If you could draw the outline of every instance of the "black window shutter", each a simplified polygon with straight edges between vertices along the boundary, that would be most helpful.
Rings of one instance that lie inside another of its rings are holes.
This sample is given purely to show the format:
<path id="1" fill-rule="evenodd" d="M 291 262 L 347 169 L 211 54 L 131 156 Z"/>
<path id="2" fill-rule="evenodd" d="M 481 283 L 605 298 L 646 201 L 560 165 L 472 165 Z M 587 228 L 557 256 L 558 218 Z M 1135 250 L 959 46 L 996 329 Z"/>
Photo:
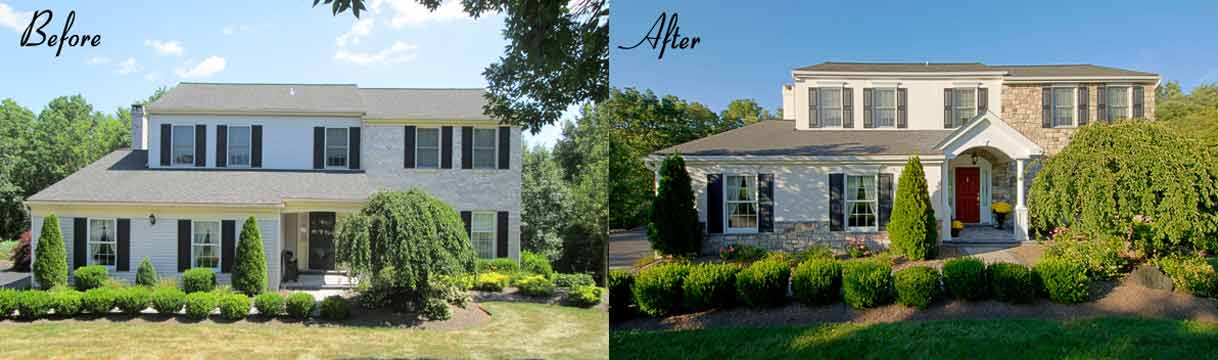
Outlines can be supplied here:
<path id="1" fill-rule="evenodd" d="M 953 105 L 954 98 L 953 95 L 953 88 L 944 88 L 944 115 L 943 124 L 945 129 L 949 129 L 954 128 Z"/>
<path id="2" fill-rule="evenodd" d="M 759 198 L 759 209 L 758 213 L 759 221 L 758 231 L 764 233 L 773 232 L 773 186 L 774 174 L 758 174 Z"/>
<path id="3" fill-rule="evenodd" d="M 1144 86 L 1132 86 L 1132 118 L 1144 118 Z"/>
<path id="4" fill-rule="evenodd" d="M 854 128 L 853 107 L 853 88 L 846 87 L 842 89 L 842 106 L 843 128 Z"/>
<path id="5" fill-rule="evenodd" d="M 821 126 L 819 120 L 817 111 L 818 99 L 818 95 L 817 88 L 809 88 L 809 101 L 808 99 L 809 107 L 809 128 L 820 128 Z"/>
<path id="6" fill-rule="evenodd" d="M 472 211 L 461 211 L 460 213 L 465 226 L 465 230 L 466 234 L 472 238 Z"/>
<path id="7" fill-rule="evenodd" d="M 452 150 L 453 126 L 443 126 L 441 129 L 441 168 L 446 169 L 452 169 Z"/>
<path id="8" fill-rule="evenodd" d="M 1052 104 L 1052 89 L 1049 87 L 1042 87 L 1042 128 L 1053 128 L 1052 117 L 1053 113 Z"/>
<path id="9" fill-rule="evenodd" d="M 466 126 L 461 128 L 462 132 L 461 147 L 461 169 L 472 169 L 473 134 L 473 127 Z"/>
<path id="10" fill-rule="evenodd" d="M 985 113 L 988 109 L 988 89 L 986 88 L 982 87 L 977 89 L 977 114 L 980 115 Z"/>
<path id="11" fill-rule="evenodd" d="M 195 138 L 196 136 L 195 147 L 195 167 L 206 167 L 206 125 L 196 125 Z"/>
<path id="12" fill-rule="evenodd" d="M 416 148 L 416 126 L 405 126 L 404 135 L 404 168 L 415 168 L 416 166 L 415 152 Z"/>
<path id="13" fill-rule="evenodd" d="M 830 231 L 844 231 L 843 221 L 844 219 L 843 213 L 844 209 L 844 174 L 838 173 L 829 174 L 829 187 L 830 192 L 829 196 L 830 222 Z"/>
<path id="14" fill-rule="evenodd" d="M 235 220 L 222 220 L 221 239 L 221 273 L 231 273 L 233 262 L 235 259 Z"/>
<path id="15" fill-rule="evenodd" d="M 116 242 L 117 248 L 116 253 L 117 257 L 116 262 L 116 271 L 123 272 L 129 271 L 130 249 L 130 219 L 117 219 L 116 223 L 117 227 L 116 231 L 117 237 Z"/>
<path id="16" fill-rule="evenodd" d="M 1077 107 L 1077 123 L 1079 127 L 1087 124 L 1089 120 L 1089 89 L 1085 86 L 1080 86 L 1077 90 L 1078 94 Z"/>
<path id="17" fill-rule="evenodd" d="M 350 127 L 348 132 L 349 136 L 348 146 L 349 148 L 349 162 L 348 160 L 349 169 L 356 170 L 361 169 L 361 127 Z"/>
<path id="18" fill-rule="evenodd" d="M 878 205 L 879 209 L 878 216 L 878 226 L 880 231 L 884 231 L 889 221 L 893 205 L 894 193 L 893 178 L 893 174 L 887 173 L 878 174 Z"/>
<path id="19" fill-rule="evenodd" d="M 510 153 L 512 148 L 511 139 L 511 127 L 499 127 L 498 135 L 498 169 L 510 169 Z"/>
<path id="20" fill-rule="evenodd" d="M 160 165 L 165 166 L 170 166 L 171 149 L 172 125 L 168 124 L 161 124 L 160 129 L 161 136 L 160 139 Z"/>
<path id="21" fill-rule="evenodd" d="M 873 111 L 874 104 L 873 99 L 874 93 L 872 88 L 864 88 L 863 91 L 864 108 L 863 111 L 864 118 L 863 123 L 863 128 L 874 128 Z"/>
<path id="22" fill-rule="evenodd" d="M 707 232 L 714 234 L 723 233 L 723 181 L 722 174 L 707 174 L 707 188 L 706 192 L 707 204 L 706 218 L 707 220 Z"/>
<path id="23" fill-rule="evenodd" d="M 226 167 L 227 159 L 227 125 L 217 125 L 216 130 L 217 134 L 216 143 L 216 158 L 215 162 L 217 167 Z"/>
<path id="24" fill-rule="evenodd" d="M 1099 86 L 1097 89 L 1097 122 L 1106 123 L 1110 123 L 1108 111 L 1106 98 L 1106 88 L 1103 86 Z"/>
<path id="25" fill-rule="evenodd" d="M 179 219 L 177 223 L 178 257 L 178 271 L 183 272 L 187 270 L 191 267 L 190 261 L 191 245 L 191 221 L 187 219 Z"/>
<path id="26" fill-rule="evenodd" d="M 251 167 L 256 168 L 262 168 L 262 125 L 251 125 Z"/>
<path id="27" fill-rule="evenodd" d="M 324 169 L 324 155 L 325 137 L 326 133 L 324 127 L 314 127 L 313 161 L 313 169 Z"/>
<path id="28" fill-rule="evenodd" d="M 73 269 L 79 268 L 87 265 L 87 226 L 88 218 L 78 217 L 73 219 Z"/>
<path id="29" fill-rule="evenodd" d="M 504 211 L 499 211 L 497 214 L 497 224 L 496 228 L 497 232 L 496 239 L 496 256 L 502 258 L 509 256 L 508 245 L 508 229 L 509 225 L 508 216 L 508 212 Z"/>
<path id="30" fill-rule="evenodd" d="M 907 89 L 903 88 L 897 88 L 897 128 L 908 128 L 907 96 Z"/>

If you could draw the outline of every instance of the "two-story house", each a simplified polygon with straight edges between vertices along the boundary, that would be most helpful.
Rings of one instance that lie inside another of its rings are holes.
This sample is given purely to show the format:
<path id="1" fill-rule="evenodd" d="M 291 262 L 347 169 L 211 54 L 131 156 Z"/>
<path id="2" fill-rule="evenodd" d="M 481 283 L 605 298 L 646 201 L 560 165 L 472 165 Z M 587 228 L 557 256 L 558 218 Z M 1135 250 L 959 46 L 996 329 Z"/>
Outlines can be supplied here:
<path id="1" fill-rule="evenodd" d="M 1061 150 L 1079 127 L 1096 122 L 1110 122 L 1125 118 L 1154 118 L 1154 93 L 1160 79 L 1156 74 L 1091 65 L 1029 65 L 993 66 L 976 63 L 854 63 L 828 62 L 792 70 L 793 83 L 782 86 L 783 118 L 752 125 L 660 150 L 646 159 L 652 168 L 668 154 L 682 153 L 693 181 L 699 214 L 708 235 L 703 251 L 711 252 L 729 244 L 742 243 L 774 249 L 798 250 L 819 242 L 840 248 L 848 240 L 863 240 L 874 246 L 887 246 L 886 224 L 892 209 L 894 192 L 904 164 L 911 155 L 920 156 L 943 241 L 951 241 L 950 220 L 982 225 L 994 222 L 990 204 L 1003 200 L 1015 208 L 1006 231 L 964 231 L 996 238 L 962 240 L 1017 241 L 1028 239 L 1028 214 L 1025 194 L 1035 174 L 1035 160 Z"/>
<path id="2" fill-rule="evenodd" d="M 355 85 L 181 83 L 152 104 L 132 107 L 132 149 L 119 149 L 27 199 L 34 238 L 39 239 L 45 216 L 57 214 L 67 249 L 69 269 L 90 265 L 107 266 L 115 278 L 133 280 L 137 264 L 146 257 L 164 277 L 174 277 L 188 268 L 214 268 L 221 283 L 229 281 L 236 239 L 245 218 L 256 217 L 263 239 L 271 289 L 280 288 L 285 255 L 290 252 L 299 271 L 327 272 L 335 269 L 333 234 L 336 221 L 360 209 L 374 191 L 419 188 L 445 201 L 461 213 L 477 255 L 483 258 L 519 258 L 521 164 L 520 127 L 503 126 L 483 113 L 484 89 L 359 88 Z"/>

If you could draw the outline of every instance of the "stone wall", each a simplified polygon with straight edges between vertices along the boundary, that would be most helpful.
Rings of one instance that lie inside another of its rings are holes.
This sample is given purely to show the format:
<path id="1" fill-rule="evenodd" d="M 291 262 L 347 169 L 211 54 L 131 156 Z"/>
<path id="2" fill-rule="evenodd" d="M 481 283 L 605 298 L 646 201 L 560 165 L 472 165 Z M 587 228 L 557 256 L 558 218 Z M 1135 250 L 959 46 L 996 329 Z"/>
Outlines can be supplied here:
<path id="1" fill-rule="evenodd" d="M 1046 153 L 1051 155 L 1056 153 L 1067 145 L 1077 128 L 1042 128 L 1042 87 L 1047 84 L 1004 84 L 1003 88 L 1002 105 L 1002 117 L 1006 122 L 1025 136 L 1045 149 Z M 1141 84 L 1144 88 L 1144 114 L 1147 119 L 1155 119 L 1155 84 Z M 1088 88 L 1089 102 L 1088 117 L 1093 123 L 1098 118 L 1096 106 L 1097 102 L 1097 89 L 1100 84 L 1082 84 Z"/>
<path id="2" fill-rule="evenodd" d="M 723 248 L 729 245 L 746 245 L 755 246 L 770 250 L 780 250 L 790 252 L 795 252 L 803 250 L 815 245 L 826 245 L 839 252 L 845 252 L 847 241 L 852 240 L 863 240 L 870 249 L 881 250 L 888 248 L 888 235 L 887 231 L 862 233 L 857 232 L 829 231 L 830 224 L 826 221 L 800 222 L 776 222 L 774 224 L 774 232 L 768 233 L 733 234 L 709 234 L 703 244 L 703 254 L 710 255 L 715 255 Z"/>

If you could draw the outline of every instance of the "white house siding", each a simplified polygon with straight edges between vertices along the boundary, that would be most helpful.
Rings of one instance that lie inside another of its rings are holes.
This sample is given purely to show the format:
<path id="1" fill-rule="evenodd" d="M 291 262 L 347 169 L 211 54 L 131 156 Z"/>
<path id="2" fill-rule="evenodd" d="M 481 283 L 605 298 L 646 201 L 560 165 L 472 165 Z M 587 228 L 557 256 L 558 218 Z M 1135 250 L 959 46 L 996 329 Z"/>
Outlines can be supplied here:
<path id="1" fill-rule="evenodd" d="M 148 164 L 150 168 L 160 168 L 161 124 L 188 125 L 207 125 L 206 147 L 206 168 L 216 168 L 216 125 L 236 126 L 261 125 L 263 138 L 262 169 L 313 169 L 313 153 L 314 127 L 361 127 L 362 120 L 357 117 L 312 117 L 250 116 L 182 115 L 153 115 L 149 117 L 148 138 Z M 367 148 L 368 141 L 361 141 L 363 148 Z M 361 162 L 361 166 L 368 168 L 367 164 Z"/>
<path id="2" fill-rule="evenodd" d="M 510 169 L 461 169 L 461 126 L 454 126 L 453 157 L 453 169 L 404 169 L 404 125 L 398 126 L 365 126 L 364 156 L 369 184 L 375 189 L 402 190 L 417 187 L 446 202 L 459 211 L 505 211 L 509 213 L 508 249 L 510 258 L 519 259 L 522 153 L 520 128 L 513 126 L 511 136 Z"/>
<path id="3" fill-rule="evenodd" d="M 745 244 L 789 251 L 798 251 L 814 244 L 822 244 L 841 249 L 847 239 L 861 239 L 876 247 L 887 247 L 887 232 L 859 233 L 829 232 L 829 197 L 828 182 L 830 173 L 865 174 L 892 173 L 894 177 L 894 191 L 904 166 L 904 160 L 886 161 L 859 161 L 848 163 L 818 163 L 764 164 L 759 165 L 698 162 L 687 162 L 687 169 L 691 177 L 699 214 L 699 221 L 707 223 L 707 204 L 706 191 L 708 174 L 774 174 L 774 232 L 749 234 L 711 234 L 702 249 L 706 253 L 714 253 L 724 246 L 731 244 Z M 941 175 L 941 161 L 922 161 L 932 202 L 938 219 L 947 218 L 942 205 L 944 195 L 939 186 Z"/>
<path id="4" fill-rule="evenodd" d="M 797 79 L 794 84 L 794 110 L 797 129 L 809 130 L 809 109 L 808 88 L 813 87 L 848 87 L 853 89 L 853 129 L 863 129 L 863 88 L 899 87 L 907 89 L 908 130 L 943 130 L 943 89 L 957 87 L 987 87 L 988 97 L 988 110 L 1002 115 L 1002 80 L 995 77 L 963 77 L 947 79 L 940 78 L 932 79 L 904 78 L 899 79 L 852 77 L 850 78 L 817 78 L 813 79 L 803 78 Z M 895 129 L 867 129 L 869 130 L 890 131 Z"/>
<path id="5" fill-rule="evenodd" d="M 236 220 L 236 230 L 235 235 L 239 238 L 242 227 L 247 216 L 220 214 L 192 214 L 188 217 L 161 210 L 143 209 L 132 211 L 127 211 L 122 215 L 99 213 L 76 213 L 59 215 L 60 224 L 68 254 L 68 263 L 70 270 L 73 265 L 73 218 L 78 217 L 107 218 L 128 218 L 131 223 L 130 234 L 129 271 L 123 272 L 112 271 L 109 277 L 133 284 L 140 263 L 145 256 L 156 269 L 161 278 L 179 279 L 177 252 L 177 220 L 186 218 L 200 220 Z M 263 242 L 267 263 L 269 289 L 278 289 L 280 276 L 280 227 L 277 215 L 257 215 L 257 219 Z M 43 215 L 32 216 L 32 234 L 35 248 L 41 240 L 41 229 L 44 219 Z M 221 284 L 229 284 L 231 280 L 231 273 L 217 273 L 217 281 Z M 157 214 L 156 224 L 152 225 L 147 216 L 150 212 Z M 130 216 L 142 212 L 144 216 Z"/>

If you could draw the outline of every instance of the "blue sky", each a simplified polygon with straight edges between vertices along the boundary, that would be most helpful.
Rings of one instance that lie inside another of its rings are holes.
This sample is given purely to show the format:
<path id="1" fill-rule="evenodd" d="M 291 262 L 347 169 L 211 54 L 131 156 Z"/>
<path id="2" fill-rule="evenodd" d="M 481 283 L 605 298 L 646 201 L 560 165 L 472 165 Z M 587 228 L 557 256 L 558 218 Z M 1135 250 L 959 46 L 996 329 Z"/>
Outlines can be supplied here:
<path id="1" fill-rule="evenodd" d="M 0 40 L 0 74 L 0 98 L 11 98 L 36 113 L 55 96 L 81 94 L 99 110 L 109 112 L 150 95 L 157 87 L 174 85 L 183 81 L 210 82 L 354 83 L 364 87 L 485 87 L 482 70 L 501 55 L 506 42 L 500 34 L 504 18 L 499 14 L 475 20 L 465 15 L 457 4 L 447 4 L 435 13 L 424 11 L 415 0 L 373 0 L 359 23 L 349 13 L 334 17 L 327 7 L 312 8 L 306 0 L 172 2 L 171 6 L 162 1 L 81 2 L 0 0 Z M 54 19 L 44 30 L 49 34 L 61 33 L 70 9 L 77 12 L 70 34 L 101 34 L 101 47 L 66 47 L 58 58 L 51 47 L 19 47 L 19 39 L 34 10 L 53 9 Z M 554 126 L 528 141 L 552 143 L 560 132 Z"/>
<path id="2" fill-rule="evenodd" d="M 635 87 L 698 101 L 719 112 L 735 98 L 752 98 L 771 111 L 781 106 L 780 85 L 791 81 L 790 69 L 825 61 L 980 62 L 993 65 L 1015 64 L 1089 63 L 1158 73 L 1166 80 L 1177 80 L 1187 90 L 1200 83 L 1218 83 L 1218 1 L 1116 1 L 1096 2 L 1055 0 L 1006 2 L 856 1 L 835 2 L 811 1 L 658 1 L 614 3 L 611 12 L 610 83 L 616 87 Z M 660 62 L 652 49 L 619 50 L 616 46 L 637 44 L 661 12 L 678 13 L 681 34 L 703 39 L 694 49 L 667 51 Z"/>

